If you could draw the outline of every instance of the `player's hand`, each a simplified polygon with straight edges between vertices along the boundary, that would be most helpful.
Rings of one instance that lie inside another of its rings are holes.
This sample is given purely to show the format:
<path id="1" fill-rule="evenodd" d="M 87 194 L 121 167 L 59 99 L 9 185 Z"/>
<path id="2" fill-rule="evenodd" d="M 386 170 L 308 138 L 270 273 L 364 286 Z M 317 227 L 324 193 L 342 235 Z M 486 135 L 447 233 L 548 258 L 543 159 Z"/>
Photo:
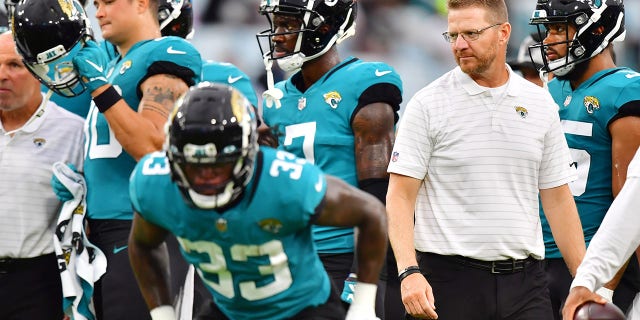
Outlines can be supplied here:
<path id="1" fill-rule="evenodd" d="M 56 176 L 57 175 L 53 174 L 50 182 L 54 192 L 59 200 L 62 202 L 65 202 L 70 200 L 73 199 L 73 195 L 60 181 Z M 66 165 L 72 170 L 77 173 L 78 172 L 76 168 L 73 164 L 70 163 Z"/>
<path id="2" fill-rule="evenodd" d="M 107 57 L 103 49 L 93 40 L 88 40 L 80 51 L 73 58 L 73 63 L 82 81 L 91 93 L 98 88 L 108 83 L 105 73 L 108 63 Z"/>
<path id="3" fill-rule="evenodd" d="M 420 273 L 413 273 L 401 281 L 401 294 L 403 303 L 408 314 L 416 318 L 431 319 L 437 319 L 438 315 L 435 311 L 435 303 L 432 288 L 424 276 Z"/>
<path id="4" fill-rule="evenodd" d="M 347 303 L 351 304 L 353 300 L 355 288 L 357 281 L 357 275 L 354 273 L 350 273 L 347 278 L 344 282 L 344 286 L 343 289 L 341 296 L 341 300 Z"/>
<path id="5" fill-rule="evenodd" d="M 603 304 L 607 302 L 606 299 L 584 287 L 578 286 L 571 289 L 563 307 L 562 311 L 563 319 L 574 319 L 574 315 L 577 308 L 584 303 L 588 301 L 594 301 Z"/>

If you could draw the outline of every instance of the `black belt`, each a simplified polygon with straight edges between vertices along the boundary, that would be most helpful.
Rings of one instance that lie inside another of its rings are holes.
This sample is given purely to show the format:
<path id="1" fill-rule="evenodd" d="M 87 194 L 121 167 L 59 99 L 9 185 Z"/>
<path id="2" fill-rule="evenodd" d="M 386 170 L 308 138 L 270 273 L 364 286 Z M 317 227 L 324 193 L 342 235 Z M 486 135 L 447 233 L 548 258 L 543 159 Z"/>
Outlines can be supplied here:
<path id="1" fill-rule="evenodd" d="M 457 262 L 464 265 L 475 268 L 489 271 L 493 274 L 506 274 L 519 272 L 524 270 L 528 266 L 537 262 L 542 261 L 536 259 L 531 256 L 525 259 L 513 259 L 493 261 L 487 261 L 479 260 L 462 256 L 449 256 Z"/>
<path id="2" fill-rule="evenodd" d="M 0 257 L 0 274 L 5 274 L 13 272 L 17 270 L 23 270 L 31 267 L 38 264 L 43 263 L 53 263 L 51 267 L 55 267 L 55 263 L 56 259 L 54 253 L 44 255 L 31 258 L 20 258 Z"/>

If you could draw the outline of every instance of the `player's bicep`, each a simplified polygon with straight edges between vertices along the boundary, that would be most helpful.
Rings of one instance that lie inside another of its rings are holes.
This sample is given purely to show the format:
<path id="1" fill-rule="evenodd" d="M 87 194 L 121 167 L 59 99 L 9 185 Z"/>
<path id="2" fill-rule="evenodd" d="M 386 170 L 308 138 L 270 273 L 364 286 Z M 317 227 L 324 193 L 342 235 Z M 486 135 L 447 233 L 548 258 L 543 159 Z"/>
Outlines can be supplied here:
<path id="1" fill-rule="evenodd" d="M 166 74 L 156 74 L 145 79 L 140 86 L 140 90 L 142 95 L 138 111 L 145 117 L 153 121 L 156 127 L 162 129 L 172 111 L 176 100 L 184 93 L 188 90 L 188 86 L 183 79 L 174 75 Z"/>

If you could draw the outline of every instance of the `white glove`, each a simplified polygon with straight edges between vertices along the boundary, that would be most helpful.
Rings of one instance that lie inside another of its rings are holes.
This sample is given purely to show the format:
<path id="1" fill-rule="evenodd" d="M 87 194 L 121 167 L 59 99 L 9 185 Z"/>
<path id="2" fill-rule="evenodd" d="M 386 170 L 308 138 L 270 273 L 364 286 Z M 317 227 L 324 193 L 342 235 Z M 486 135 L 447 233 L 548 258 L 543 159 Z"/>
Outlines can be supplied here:
<path id="1" fill-rule="evenodd" d="M 151 319 L 154 320 L 176 320 L 176 316 L 175 311 L 173 307 L 169 305 L 163 305 L 155 308 L 150 311 Z"/>
<path id="2" fill-rule="evenodd" d="M 605 299 L 609 302 L 612 302 L 612 298 L 614 291 L 603 286 L 594 292 L 599 295 Z"/>
<path id="3" fill-rule="evenodd" d="M 362 283 L 364 282 L 357 282 L 356 285 L 352 303 L 347 313 L 345 320 L 380 320 L 375 313 L 375 300 L 377 288 L 377 284 Z"/>

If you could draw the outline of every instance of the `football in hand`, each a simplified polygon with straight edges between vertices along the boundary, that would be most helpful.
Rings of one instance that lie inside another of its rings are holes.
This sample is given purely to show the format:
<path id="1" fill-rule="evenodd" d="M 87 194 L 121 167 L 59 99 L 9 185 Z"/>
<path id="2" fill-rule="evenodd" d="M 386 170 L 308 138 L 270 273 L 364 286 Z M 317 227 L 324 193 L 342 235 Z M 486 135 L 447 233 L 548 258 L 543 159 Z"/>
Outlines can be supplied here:
<path id="1" fill-rule="evenodd" d="M 608 302 L 604 305 L 591 301 L 585 303 L 577 308 L 574 316 L 574 320 L 625 320 L 626 318 L 624 314 L 617 306 L 612 303 Z"/>

